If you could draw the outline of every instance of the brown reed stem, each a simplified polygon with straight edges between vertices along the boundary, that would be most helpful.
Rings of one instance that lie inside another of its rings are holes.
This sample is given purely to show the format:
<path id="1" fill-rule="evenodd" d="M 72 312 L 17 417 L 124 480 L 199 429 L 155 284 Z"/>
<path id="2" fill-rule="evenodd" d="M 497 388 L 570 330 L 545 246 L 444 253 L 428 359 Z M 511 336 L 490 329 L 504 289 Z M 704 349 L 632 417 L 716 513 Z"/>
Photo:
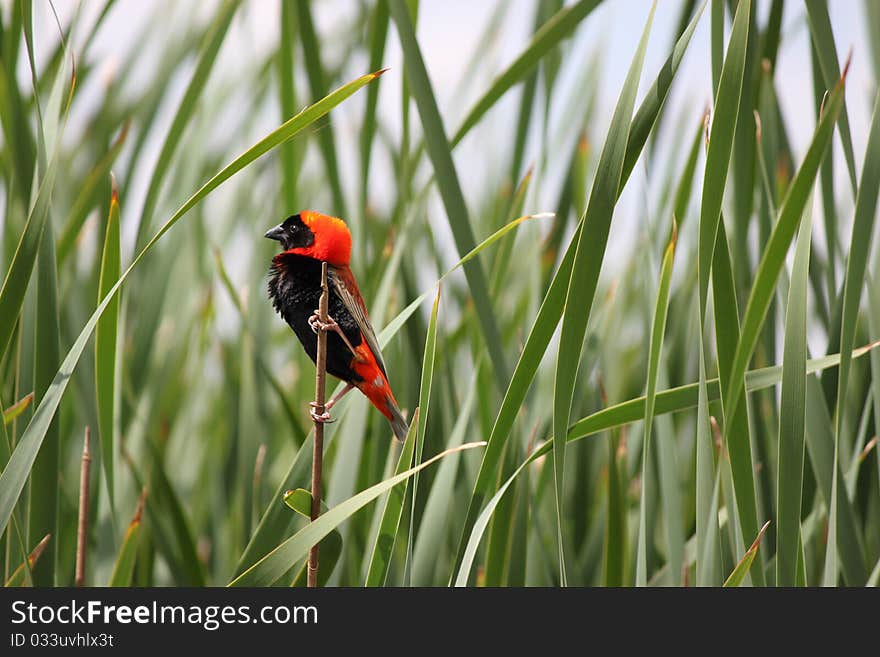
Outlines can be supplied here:
<path id="1" fill-rule="evenodd" d="M 84 586 L 85 582 L 88 521 L 90 466 L 91 462 L 90 447 L 90 429 L 87 425 L 85 429 L 81 466 L 81 472 L 77 537 L 77 543 L 75 577 L 75 586 L 80 587 Z"/>
<path id="2" fill-rule="evenodd" d="M 311 490 L 312 494 L 311 521 L 316 520 L 320 514 L 321 502 L 321 488 L 323 449 L 324 423 L 316 420 L 313 450 L 312 479 Z M 317 334 L 315 405 L 314 412 L 319 415 L 325 412 L 326 364 L 327 332 L 322 329 Z M 321 285 L 322 291 L 320 299 L 318 312 L 320 321 L 325 324 L 329 322 L 328 313 L 329 294 L 327 280 L 327 262 L 322 262 Z M 307 587 L 317 587 L 319 560 L 319 546 L 316 544 L 310 548 L 308 564 Z"/>

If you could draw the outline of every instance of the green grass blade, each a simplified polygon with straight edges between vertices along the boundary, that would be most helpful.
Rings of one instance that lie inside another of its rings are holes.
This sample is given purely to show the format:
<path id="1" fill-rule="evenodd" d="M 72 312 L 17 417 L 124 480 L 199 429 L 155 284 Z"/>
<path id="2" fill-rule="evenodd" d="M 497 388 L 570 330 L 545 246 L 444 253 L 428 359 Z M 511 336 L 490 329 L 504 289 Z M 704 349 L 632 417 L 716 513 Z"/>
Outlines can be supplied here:
<path id="1" fill-rule="evenodd" d="M 117 334 L 119 318 L 119 296 L 115 296 L 98 322 L 95 332 L 95 379 L 101 459 L 106 480 L 111 510 L 115 508 L 114 460 L 114 412 L 117 387 L 116 371 Z M 105 297 L 114 283 L 118 280 L 121 272 L 120 237 L 120 209 L 118 195 L 114 185 L 111 199 L 101 261 L 98 302 Z"/>
<path id="2" fill-rule="evenodd" d="M 583 343 L 604 256 L 614 208 L 617 199 L 633 110 L 655 7 L 653 3 L 636 52 L 633 58 L 608 130 L 578 240 L 566 297 L 566 307 L 563 317 L 555 375 L 553 423 L 555 439 L 554 444 L 554 472 L 557 520 L 557 535 L 561 581 L 566 582 L 562 527 L 563 519 L 563 480 L 565 449 L 565 435 L 569 420 Z"/>
<path id="3" fill-rule="evenodd" d="M 756 494 L 751 446 L 750 428 L 746 406 L 742 405 L 727 412 L 727 400 L 722 389 L 722 407 L 724 414 L 726 434 L 729 438 L 725 443 L 729 456 L 730 471 L 738 513 L 731 524 L 740 527 L 742 535 L 736 538 L 744 550 L 748 538 L 756 534 L 758 530 Z M 719 376 L 724 381 L 731 371 L 739 336 L 739 321 L 734 278 L 724 222 L 722 215 L 716 238 L 711 275 L 714 300 L 713 304 Z M 756 568 L 754 574 L 755 584 L 763 585 L 763 573 L 761 568 Z"/>
<path id="4" fill-rule="evenodd" d="M 620 434 L 612 434 L 608 448 L 607 515 L 605 537 L 603 547 L 603 585 L 610 587 L 619 587 L 624 585 L 625 581 L 627 546 L 626 515 L 627 511 L 622 479 L 621 465 L 626 465 L 618 462 L 618 451 L 620 447 Z"/>
<path id="5" fill-rule="evenodd" d="M 836 298 L 838 294 L 837 277 L 835 262 L 840 241 L 838 228 L 839 222 L 837 204 L 834 187 L 835 159 L 834 149 L 832 147 L 826 154 L 820 166 L 820 181 L 825 237 L 827 242 L 826 251 L 829 256 L 826 271 L 826 278 L 827 294 L 830 300 Z M 830 85 L 825 84 L 815 44 L 811 44 L 810 48 L 815 108 L 818 116 L 825 97 L 826 90 Z M 831 382 L 823 383 L 827 388 Z"/>
<path id="6" fill-rule="evenodd" d="M 231 582 L 229 586 L 257 586 L 272 584 L 289 569 L 293 563 L 305 556 L 311 546 L 322 539 L 340 524 L 367 504 L 424 468 L 445 457 L 456 452 L 482 446 L 486 443 L 468 443 L 441 453 L 418 465 L 370 487 L 334 507 L 278 546 L 241 575 Z"/>
<path id="7" fill-rule="evenodd" d="M 467 586 L 468 581 L 478 547 L 488 525 L 493 513 L 503 498 L 504 494 L 519 474 L 533 462 L 535 454 L 529 456 L 499 488 L 479 515 L 471 530 L 460 565 L 455 576 L 454 584 L 457 588 Z M 544 445 L 550 449 L 552 443 L 548 442 Z"/>
<path id="8" fill-rule="evenodd" d="M 146 498 L 146 488 L 142 493 L 138 506 L 124 536 L 107 586 L 112 587 L 131 587 L 133 576 L 142 530 L 142 516 Z"/>
<path id="9" fill-rule="evenodd" d="M 422 462 L 434 375 L 436 360 L 437 327 L 439 306 L 442 287 L 438 284 L 436 297 L 431 311 L 425 343 L 419 390 L 419 416 L 413 418 L 413 424 L 417 420 L 418 431 L 415 436 L 415 444 L 414 463 Z M 417 472 L 413 478 L 412 504 L 408 537 L 407 558 L 404 581 L 404 586 L 410 586 L 412 543 L 416 532 L 414 523 L 417 510 L 419 474 Z"/>
<path id="10" fill-rule="evenodd" d="M 361 195 L 360 210 L 365 211 L 369 204 L 368 193 L 370 177 L 369 175 L 372 150 L 377 127 L 376 112 L 378 100 L 379 86 L 370 86 L 367 90 L 367 94 L 363 124 L 360 133 Z M 377 2 L 370 19 L 369 36 L 370 70 L 378 70 L 381 66 L 385 50 L 390 19 L 387 4 L 383 2 Z"/>
<path id="11" fill-rule="evenodd" d="M 722 462 L 719 460 L 713 479 L 710 496 L 707 500 L 708 506 L 708 515 L 709 523 L 705 526 L 706 533 L 696 560 L 697 572 L 702 572 L 702 578 L 698 577 L 697 586 L 718 586 L 720 582 L 721 556 L 721 538 L 719 514 L 719 499 L 722 482 Z M 700 561 L 704 564 L 701 570 Z"/>
<path id="12" fill-rule="evenodd" d="M 169 478 L 159 450 L 155 445 L 149 443 L 150 474 L 148 486 L 151 504 L 145 507 L 151 530 L 159 549 L 163 554 L 179 580 L 189 586 L 205 586 L 206 582 L 202 564 L 197 553 L 195 535 L 191 522 L 178 494 Z M 132 463 L 130 463 L 135 480 L 142 490 L 145 483 Z"/>
<path id="13" fill-rule="evenodd" d="M 110 170 L 117 157 L 125 144 L 130 125 L 127 121 L 108 151 L 86 178 L 74 202 L 58 240 L 57 254 L 59 265 L 63 264 L 74 247 L 90 210 L 95 207 L 105 189 L 101 184 L 106 182 L 110 174 Z"/>
<path id="14" fill-rule="evenodd" d="M 322 98 L 326 93 L 327 85 L 325 72 L 320 57 L 321 49 L 312 19 L 310 2 L 294 2 L 297 11 L 299 32 L 302 44 L 303 58 L 311 93 L 314 98 Z M 333 127 L 329 122 L 317 134 L 320 149 L 323 157 L 334 206 L 334 214 L 348 217 L 338 168 Z"/>
<path id="15" fill-rule="evenodd" d="M 280 46 L 278 52 L 279 98 L 281 119 L 292 116 L 296 113 L 297 103 L 296 91 L 294 83 L 295 31 L 294 5 L 289 2 L 280 2 L 279 6 L 280 12 Z M 296 143 L 288 143 L 279 148 L 282 176 L 282 190 L 285 207 L 292 210 L 297 207 L 297 183 L 299 171 L 298 163 L 302 158 Z M 378 65 L 370 70 L 379 69 Z"/>
<path id="16" fill-rule="evenodd" d="M 460 455 L 456 453 L 443 460 L 440 465 L 426 502 L 413 551 L 411 581 L 413 586 L 426 586 L 434 583 L 434 575 L 437 569 L 437 548 L 442 544 L 451 515 L 449 511 L 454 505 L 455 480 L 459 467 Z M 474 376 L 466 397 L 461 406 L 458 419 L 452 429 L 447 448 L 453 448 L 462 444 L 474 404 L 478 376 Z"/>
<path id="17" fill-rule="evenodd" d="M 378 530 L 371 553 L 371 557 L 364 585 L 366 587 L 376 587 L 385 585 L 392 553 L 397 537 L 408 486 L 408 480 L 401 486 L 397 486 L 391 489 L 385 501 Z M 412 421 L 398 459 L 395 476 L 412 468 L 419 418 L 417 408 Z"/>
<path id="18" fill-rule="evenodd" d="M 517 498 L 516 490 L 510 495 L 504 497 L 496 508 L 492 516 L 488 535 L 487 546 L 484 559 L 484 565 L 479 582 L 480 586 L 490 587 L 498 587 L 503 586 L 511 547 L 512 531 Z M 507 472 L 515 468 L 522 456 L 517 454 L 518 446 L 515 442 L 508 442 L 507 451 L 501 472 Z"/>
<path id="19" fill-rule="evenodd" d="M 808 202 L 801 224 L 797 243 L 786 312 L 781 402 L 779 422 L 777 472 L 777 501 L 776 586 L 794 586 L 796 581 L 798 556 L 800 549 L 800 528 L 804 455 L 804 440 L 806 409 L 806 358 L 807 352 L 806 335 L 808 274 L 812 227 L 810 202 Z"/>
<path id="20" fill-rule="evenodd" d="M 99 319 L 127 277 L 151 249 L 177 221 L 218 187 L 249 164 L 280 144 L 288 140 L 364 86 L 377 78 L 382 73 L 373 73 L 361 77 L 345 85 L 290 119 L 235 159 L 209 180 L 176 211 L 138 255 L 104 298 L 87 322 L 64 359 L 59 370 L 0 477 L 0 530 L 5 529 L 14 506 L 23 488 L 34 460 L 75 368 Z M 0 298 L 0 309 L 4 305 Z"/>
<path id="21" fill-rule="evenodd" d="M 880 78 L 880 7 L 872 0 L 864 0 L 865 7 L 866 23 L 869 37 L 868 40 L 870 47 L 872 58 L 875 86 Z"/>
<path id="22" fill-rule="evenodd" d="M 755 558 L 762 538 L 770 523 L 768 520 L 762 527 L 755 540 L 739 562 L 728 578 L 724 582 L 724 587 L 737 587 L 741 585 L 750 569 Z"/>
<path id="23" fill-rule="evenodd" d="M 868 581 L 866 585 L 870 587 L 877 587 L 880 583 L 880 560 L 879 558 L 871 572 Z"/>
<path id="24" fill-rule="evenodd" d="M 27 557 L 27 561 L 20 564 L 10 575 L 6 580 L 4 584 L 4 588 L 15 587 L 23 587 L 33 585 L 30 574 L 45 550 L 47 545 L 51 539 L 51 535 L 46 535 L 35 547 Z"/>
<path id="25" fill-rule="evenodd" d="M 599 4 L 599 0 L 579 0 L 576 4 L 562 8 L 537 31 L 526 48 L 502 73 L 497 76 L 489 88 L 478 100 L 470 110 L 450 141 L 450 146 L 454 148 L 511 87 L 524 80 L 543 57 L 571 34 L 575 29 L 593 10 Z"/>
<path id="26" fill-rule="evenodd" d="M 395 474 L 399 474 L 412 466 L 414 457 L 417 465 L 421 459 L 435 363 L 436 348 L 437 315 L 439 307 L 440 291 L 439 285 L 430 316 L 424 351 L 419 400 L 419 405 L 411 421 L 411 426 L 399 458 Z M 409 481 L 391 490 L 385 504 L 375 541 L 365 583 L 368 587 L 381 586 L 386 583 L 391 556 L 397 537 Z M 417 487 L 417 474 L 413 479 L 413 506 L 415 506 Z M 410 537 L 414 529 L 410 526 Z"/>
<path id="27" fill-rule="evenodd" d="M 880 334 L 880 287 L 875 277 L 870 275 L 867 279 L 868 293 L 868 324 L 869 334 L 874 335 Z M 880 355 L 872 353 L 870 357 L 871 387 L 871 392 L 873 407 L 873 415 L 876 427 L 880 422 Z M 880 476 L 880 450 L 875 449 L 877 472 Z"/>
<path id="28" fill-rule="evenodd" d="M 318 574 L 318 587 L 326 586 L 342 553 L 343 541 L 342 536 L 338 530 L 334 530 L 320 542 L 320 570 Z M 310 493 L 302 488 L 286 492 L 283 499 L 285 504 L 306 519 L 310 519 L 312 498 Z M 292 582 L 292 586 L 306 586 L 308 562 L 304 561 L 303 565 Z M 322 513 L 325 513 L 328 509 L 327 505 L 321 501 Z"/>
<path id="29" fill-rule="evenodd" d="M 710 45 L 711 55 L 712 86 L 713 94 L 717 95 L 721 76 L 724 59 L 724 48 L 723 44 L 724 36 L 724 29 L 725 5 L 724 0 L 712 0 L 711 13 L 711 41 Z"/>
<path id="30" fill-rule="evenodd" d="M 2 421 L 4 425 L 9 425 L 27 409 L 33 401 L 34 393 L 30 393 L 14 404 L 2 410 Z"/>
<path id="31" fill-rule="evenodd" d="M 880 91 L 875 98 L 872 121 L 856 198 L 853 225 L 843 290 L 843 302 L 840 335 L 840 348 L 843 355 L 839 368 L 835 440 L 835 461 L 837 461 L 837 449 L 844 431 L 844 420 L 849 380 L 850 360 L 848 355 L 854 345 L 862 289 L 865 284 L 867 264 L 876 215 L 880 182 Z"/>
<path id="32" fill-rule="evenodd" d="M 704 138 L 704 121 L 701 120 L 695 132 L 684 168 L 677 186 L 673 202 L 673 216 L 679 224 L 683 223 L 687 216 L 687 210 L 690 199 L 701 146 Z"/>
<path id="33" fill-rule="evenodd" d="M 840 68 L 826 0 L 805 0 L 810 31 L 823 76 L 826 88 L 831 88 L 841 76 Z M 857 191 L 857 179 L 853 146 L 845 98 L 838 118 L 841 141 L 853 192 Z"/>
<path id="34" fill-rule="evenodd" d="M 619 426 L 643 419 L 645 414 L 645 397 L 641 396 L 605 408 L 577 421 L 569 427 L 567 440 L 572 441 Z M 664 414 L 692 408 L 698 405 L 699 383 L 692 383 L 658 392 L 656 396 L 655 415 Z M 774 386 L 781 381 L 782 369 L 779 365 L 750 371 L 746 375 L 746 390 L 750 392 Z M 837 366 L 840 359 L 839 355 L 833 355 L 807 361 L 807 373 L 810 374 Z M 715 378 L 707 381 L 707 401 L 711 402 L 720 399 L 719 379 Z M 853 351 L 853 358 L 861 357 L 876 347 L 877 343 Z M 831 471 L 829 467 L 828 472 L 829 485 Z"/>
<path id="35" fill-rule="evenodd" d="M 56 257 L 52 224 L 47 223 L 39 246 L 36 307 L 40 317 L 36 323 L 34 374 L 35 400 L 39 405 L 47 394 L 60 359 L 60 329 L 57 284 Z M 28 535 L 27 544 L 33 544 L 47 534 L 58 535 L 59 487 L 61 435 L 57 417 L 47 428 L 42 446 L 30 472 L 30 489 Z M 34 584 L 38 586 L 53 586 L 56 582 L 56 566 L 58 541 L 55 541 L 47 558 L 41 560 L 34 570 Z"/>
<path id="36" fill-rule="evenodd" d="M 628 179 L 651 132 L 658 120 L 673 80 L 705 8 L 707 0 L 704 0 L 691 19 L 685 30 L 681 34 L 674 45 L 672 51 L 662 66 L 655 80 L 649 88 L 632 121 L 628 138 L 627 150 L 624 162 L 619 191 Z M 676 215 L 679 222 L 684 218 L 680 215 Z M 681 178 L 686 179 L 689 175 L 685 174 Z"/>
<path id="37" fill-rule="evenodd" d="M 851 586 L 863 585 L 867 577 L 867 567 L 865 562 L 863 542 L 853 506 L 844 489 L 838 493 L 834 507 L 830 506 L 834 497 L 834 479 L 842 479 L 839 462 L 835 462 L 834 426 L 827 407 L 820 382 L 814 376 L 807 380 L 806 416 L 806 444 L 817 488 L 827 509 L 833 509 L 836 525 L 836 552 L 839 566 L 845 582 Z M 831 532 L 829 517 L 829 536 L 835 536 Z"/>
<path id="38" fill-rule="evenodd" d="M 39 186 L 39 191 L 29 215 L 11 263 L 7 270 L 3 285 L 0 289 L 0 360 L 4 355 L 9 345 L 16 327 L 30 278 L 37 260 L 37 253 L 48 217 L 51 196 L 55 181 L 57 166 L 57 159 L 53 158 L 48 167 L 46 173 Z"/>
<path id="39" fill-rule="evenodd" d="M 263 355 L 259 354 L 257 358 L 258 365 L 276 396 L 298 444 L 302 443 L 306 438 L 306 434 L 289 401 L 287 393 L 281 384 L 272 368 L 267 364 Z M 239 315 L 243 328 L 253 339 L 257 339 L 251 326 L 250 319 L 242 302 L 226 270 L 219 250 L 215 248 L 214 253 L 217 270 L 222 284 Z"/>
<path id="40" fill-rule="evenodd" d="M 210 75 L 233 18 L 240 4 L 240 0 L 226 0 L 217 13 L 199 51 L 198 61 L 163 142 L 160 153 L 152 172 L 137 229 L 136 248 L 140 248 L 150 227 L 165 179 L 170 169 L 174 156 L 182 141 L 183 133 L 191 121 Z"/>
<path id="41" fill-rule="evenodd" d="M 717 87 L 706 160 L 700 214 L 698 262 L 701 321 L 705 321 L 705 315 L 711 266 L 715 242 L 721 215 L 721 206 L 727 177 L 743 82 L 752 0 L 745 0 L 738 3 L 726 54 Z M 713 26 L 715 26 L 715 9 L 713 5 Z"/>
<path id="42" fill-rule="evenodd" d="M 742 324 L 742 330 L 730 374 L 725 384 L 725 413 L 730 416 L 734 414 L 743 395 L 742 382 L 745 371 L 758 340 L 760 330 L 773 297 L 776 282 L 782 269 L 787 251 L 799 223 L 823 155 L 831 140 L 834 123 L 841 108 L 844 86 L 842 78 L 826 101 L 824 112 L 816 128 L 814 136 L 803 162 L 791 184 L 779 211 L 778 218 L 761 259 L 748 300 Z M 725 424 L 725 436 L 731 425 Z"/>
<path id="43" fill-rule="evenodd" d="M 427 149 L 433 165 L 436 179 L 456 245 L 460 253 L 471 251 L 476 244 L 468 213 L 435 97 L 433 93 L 409 12 L 404 0 L 389 0 L 389 6 L 391 15 L 396 25 L 404 56 L 407 78 L 421 116 Z M 508 382 L 508 371 L 500 335 L 494 315 L 484 272 L 478 261 L 466 263 L 464 269 L 484 338 L 484 342 L 493 364 L 493 371 L 499 390 L 504 390 Z"/>
<path id="44" fill-rule="evenodd" d="M 668 308 L 669 294 L 677 235 L 674 222 L 673 231 L 663 257 L 650 337 L 648 367 L 645 402 L 644 436 L 642 448 L 641 478 L 643 482 L 639 507 L 639 519 L 635 586 L 647 586 L 647 488 L 648 466 L 657 382 Z"/>
<path id="45" fill-rule="evenodd" d="M 710 424 L 709 407 L 709 393 L 705 375 L 705 358 L 702 334 L 699 340 L 700 361 L 697 394 L 697 423 L 695 439 L 696 479 L 696 547 L 699 557 L 696 561 L 696 586 L 717 586 L 721 581 L 721 569 L 719 549 L 719 533 L 717 507 L 719 480 L 714 460 L 714 446 Z"/>

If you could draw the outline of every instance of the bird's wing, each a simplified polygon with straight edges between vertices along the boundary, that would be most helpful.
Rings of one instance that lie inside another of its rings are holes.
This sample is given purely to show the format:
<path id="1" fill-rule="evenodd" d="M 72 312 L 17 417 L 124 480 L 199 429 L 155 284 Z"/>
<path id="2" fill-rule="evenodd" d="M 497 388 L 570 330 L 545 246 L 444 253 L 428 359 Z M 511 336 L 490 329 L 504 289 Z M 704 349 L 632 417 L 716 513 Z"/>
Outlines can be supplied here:
<path id="1" fill-rule="evenodd" d="M 328 282 L 342 301 L 345 307 L 355 320 L 367 345 L 372 352 L 381 371 L 388 378 L 378 341 L 370 321 L 366 307 L 350 268 L 333 266 L 331 264 L 328 268 Z"/>

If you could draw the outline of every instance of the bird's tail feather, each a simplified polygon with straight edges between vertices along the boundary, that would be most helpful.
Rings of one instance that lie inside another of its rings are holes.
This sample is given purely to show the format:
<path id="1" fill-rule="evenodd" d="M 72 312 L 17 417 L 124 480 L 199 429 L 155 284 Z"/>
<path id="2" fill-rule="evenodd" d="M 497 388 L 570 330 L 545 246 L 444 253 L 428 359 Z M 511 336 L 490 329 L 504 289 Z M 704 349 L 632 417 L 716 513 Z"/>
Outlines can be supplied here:
<path id="1" fill-rule="evenodd" d="M 405 440 L 409 427 L 407 422 L 397 405 L 392 399 L 388 399 L 386 403 L 391 415 L 390 421 L 393 432 L 396 439 L 402 442 Z"/>

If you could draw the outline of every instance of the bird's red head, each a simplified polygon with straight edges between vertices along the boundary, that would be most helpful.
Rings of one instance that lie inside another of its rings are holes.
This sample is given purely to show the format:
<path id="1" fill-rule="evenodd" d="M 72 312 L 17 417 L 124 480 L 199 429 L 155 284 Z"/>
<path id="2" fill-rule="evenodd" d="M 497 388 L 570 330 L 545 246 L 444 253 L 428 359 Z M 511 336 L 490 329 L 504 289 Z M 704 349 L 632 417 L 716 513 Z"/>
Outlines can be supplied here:
<path id="1" fill-rule="evenodd" d="M 290 216 L 282 223 L 267 232 L 265 237 L 279 241 L 285 252 L 310 257 L 337 266 L 348 266 L 350 259 L 352 240 L 348 227 L 342 219 L 326 215 L 310 210 L 303 210 L 298 214 Z"/>

